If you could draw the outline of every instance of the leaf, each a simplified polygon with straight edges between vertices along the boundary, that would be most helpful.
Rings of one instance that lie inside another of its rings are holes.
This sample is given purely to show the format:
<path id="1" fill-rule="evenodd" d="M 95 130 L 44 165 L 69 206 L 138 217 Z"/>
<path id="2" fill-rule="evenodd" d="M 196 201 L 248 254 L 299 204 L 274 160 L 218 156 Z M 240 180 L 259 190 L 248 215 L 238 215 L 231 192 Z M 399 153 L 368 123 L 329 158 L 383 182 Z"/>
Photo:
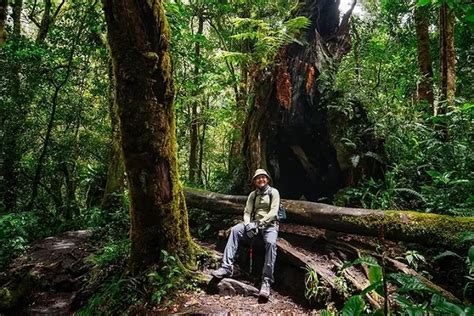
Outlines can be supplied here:
<path id="1" fill-rule="evenodd" d="M 424 6 L 429 4 L 430 2 L 431 4 L 431 0 L 418 0 L 417 3 L 418 6 Z"/>
<path id="2" fill-rule="evenodd" d="M 407 313 L 410 316 L 422 316 L 426 315 L 426 303 L 425 306 L 420 306 L 416 305 L 407 298 L 399 295 L 395 295 L 395 300 L 399 303 L 402 308 L 403 306 L 403 311 Z"/>
<path id="3" fill-rule="evenodd" d="M 380 266 L 370 266 L 368 270 L 368 277 L 371 284 L 375 283 L 380 282 L 383 280 L 383 276 L 382 269 Z"/>
<path id="4" fill-rule="evenodd" d="M 471 274 L 474 270 L 474 244 L 473 247 L 472 245 L 468 251 L 468 259 L 469 267 Z"/>
<path id="5" fill-rule="evenodd" d="M 438 260 L 442 258 L 452 256 L 456 257 L 461 258 L 461 256 L 451 251 L 448 250 L 438 255 L 433 258 L 434 260 Z"/>
<path id="6" fill-rule="evenodd" d="M 467 231 L 469 232 L 464 232 L 459 235 L 461 235 L 460 240 L 462 242 L 464 242 L 474 240 L 474 231 Z"/>
<path id="7" fill-rule="evenodd" d="M 361 315 L 365 308 L 365 303 L 361 296 L 359 295 L 355 295 L 350 298 L 344 305 L 343 309 L 342 310 L 342 315 L 345 316 L 356 316 Z"/>
<path id="8" fill-rule="evenodd" d="M 412 291 L 419 292 L 425 291 L 428 292 L 432 292 L 432 289 L 429 288 L 416 277 L 411 275 L 407 275 L 402 273 L 392 273 L 391 275 L 390 273 L 390 278 L 396 281 L 401 287 L 399 288 L 399 292 L 408 292 Z"/>
<path id="9" fill-rule="evenodd" d="M 374 290 L 378 293 L 379 290 L 383 290 L 382 284 L 383 285 L 382 281 L 380 281 L 378 282 L 372 283 L 364 289 L 361 291 L 360 295 L 364 296 L 365 295 L 370 292 Z"/>
<path id="10" fill-rule="evenodd" d="M 355 264 L 364 264 L 368 266 L 377 266 L 379 267 L 378 261 L 373 257 L 369 256 L 361 256 L 361 257 L 355 260 L 354 263 Z"/>
<path id="11" fill-rule="evenodd" d="M 449 302 L 439 295 L 435 294 L 432 298 L 431 302 L 434 310 L 443 314 L 465 315 L 463 308 L 460 306 Z"/>
<path id="12" fill-rule="evenodd" d="M 463 104 L 462 108 L 461 106 L 461 111 L 468 111 L 474 108 L 474 103 L 465 103 L 467 104 Z M 474 15 L 472 15 L 472 16 L 474 20 Z"/>

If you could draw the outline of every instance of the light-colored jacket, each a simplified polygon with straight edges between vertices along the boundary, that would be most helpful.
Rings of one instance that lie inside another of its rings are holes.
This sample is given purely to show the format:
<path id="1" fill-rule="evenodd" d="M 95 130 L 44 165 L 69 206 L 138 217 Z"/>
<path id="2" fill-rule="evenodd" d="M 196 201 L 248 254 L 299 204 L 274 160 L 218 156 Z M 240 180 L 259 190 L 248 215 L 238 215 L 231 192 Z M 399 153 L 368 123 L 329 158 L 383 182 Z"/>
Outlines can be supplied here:
<path id="1" fill-rule="evenodd" d="M 262 225 L 267 226 L 275 223 L 277 219 L 277 216 L 280 203 L 280 196 L 278 190 L 269 186 L 264 192 L 257 189 L 251 192 L 248 197 L 246 205 L 244 211 L 244 224 L 247 224 L 254 220 L 259 221 Z M 251 217 L 253 211 L 255 215 L 253 219 Z M 272 196 L 271 199 L 271 206 L 270 203 L 270 191 Z M 255 210 L 254 207 L 254 200 L 255 202 Z"/>

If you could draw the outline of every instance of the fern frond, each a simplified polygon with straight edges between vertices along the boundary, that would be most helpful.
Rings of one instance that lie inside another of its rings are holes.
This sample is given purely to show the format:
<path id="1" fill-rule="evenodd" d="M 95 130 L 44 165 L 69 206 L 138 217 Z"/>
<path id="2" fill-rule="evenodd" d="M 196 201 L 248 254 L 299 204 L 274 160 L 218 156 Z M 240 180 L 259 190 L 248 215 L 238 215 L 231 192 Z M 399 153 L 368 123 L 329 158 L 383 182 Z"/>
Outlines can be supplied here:
<path id="1" fill-rule="evenodd" d="M 425 201 L 425 200 L 424 196 L 420 193 L 412 189 L 406 188 L 395 188 L 394 191 L 399 192 L 404 192 L 412 195 L 416 197 L 417 197 L 423 201 Z"/>

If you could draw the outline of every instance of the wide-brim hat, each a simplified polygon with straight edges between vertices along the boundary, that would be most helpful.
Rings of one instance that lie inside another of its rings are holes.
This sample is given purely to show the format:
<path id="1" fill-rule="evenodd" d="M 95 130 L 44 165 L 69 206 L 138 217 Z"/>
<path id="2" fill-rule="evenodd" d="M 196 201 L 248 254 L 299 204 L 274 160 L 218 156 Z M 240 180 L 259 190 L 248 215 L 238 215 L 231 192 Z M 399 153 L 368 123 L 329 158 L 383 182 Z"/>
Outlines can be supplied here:
<path id="1" fill-rule="evenodd" d="M 271 178 L 269 174 L 263 169 L 257 169 L 255 172 L 253 178 L 252 176 L 252 180 L 253 182 L 255 178 L 260 175 L 265 175 L 270 181 L 271 179 Z"/>

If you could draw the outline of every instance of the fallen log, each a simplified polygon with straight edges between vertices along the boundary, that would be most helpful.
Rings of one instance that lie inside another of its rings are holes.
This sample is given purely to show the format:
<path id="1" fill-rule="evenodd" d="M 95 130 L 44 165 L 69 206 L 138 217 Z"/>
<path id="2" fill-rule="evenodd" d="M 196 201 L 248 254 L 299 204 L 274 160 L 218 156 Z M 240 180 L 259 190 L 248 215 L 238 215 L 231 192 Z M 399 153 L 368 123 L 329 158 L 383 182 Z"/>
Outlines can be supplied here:
<path id="1" fill-rule="evenodd" d="M 386 211 L 366 209 L 341 207 L 325 204 L 305 201 L 289 200 L 281 200 L 287 211 L 287 221 L 293 223 L 314 226 L 347 233 L 372 236 L 383 236 L 388 239 L 404 241 L 415 242 L 429 246 L 445 246 L 451 248 L 462 248 L 466 246 L 459 242 L 461 232 L 474 232 L 474 217 L 456 217 L 427 213 L 394 210 Z M 207 191 L 187 188 L 185 190 L 186 202 L 189 207 L 204 209 L 212 212 L 242 215 L 247 196 L 226 195 Z"/>

